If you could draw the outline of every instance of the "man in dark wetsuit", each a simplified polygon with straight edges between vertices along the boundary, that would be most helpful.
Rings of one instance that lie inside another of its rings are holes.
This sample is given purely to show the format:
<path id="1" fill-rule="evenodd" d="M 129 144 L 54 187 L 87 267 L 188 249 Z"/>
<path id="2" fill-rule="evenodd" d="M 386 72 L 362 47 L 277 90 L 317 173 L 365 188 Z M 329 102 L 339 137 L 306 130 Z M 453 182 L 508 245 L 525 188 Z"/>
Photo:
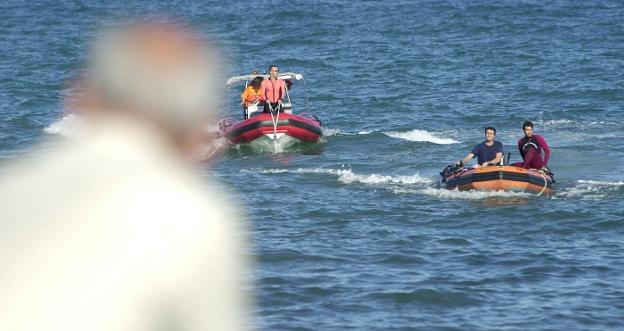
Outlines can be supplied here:
<path id="1" fill-rule="evenodd" d="M 550 155 L 550 150 L 548 144 L 542 136 L 533 133 L 533 122 L 528 121 L 523 124 L 524 137 L 518 140 L 518 145 L 519 151 L 523 159 L 523 162 L 519 162 L 512 164 L 515 166 L 522 167 L 526 169 L 541 169 L 548 166 L 547 165 Z M 542 149 L 544 152 L 544 156 L 542 159 Z"/>
<path id="2" fill-rule="evenodd" d="M 483 166 L 498 165 L 503 157 L 503 143 L 494 140 L 496 135 L 496 129 L 492 127 L 487 127 L 485 130 L 485 141 L 482 142 L 474 147 L 471 152 L 466 155 L 462 160 L 458 162 L 462 166 L 475 156 L 478 158 L 478 163 L 475 167 Z"/>

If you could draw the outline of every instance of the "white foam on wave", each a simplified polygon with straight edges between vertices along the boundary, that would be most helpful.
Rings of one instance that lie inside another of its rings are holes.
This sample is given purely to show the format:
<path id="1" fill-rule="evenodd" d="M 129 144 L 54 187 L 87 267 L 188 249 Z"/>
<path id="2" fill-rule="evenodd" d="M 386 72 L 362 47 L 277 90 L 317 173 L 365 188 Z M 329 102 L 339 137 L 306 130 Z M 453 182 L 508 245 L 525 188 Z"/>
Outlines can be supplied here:
<path id="1" fill-rule="evenodd" d="M 50 134 L 56 134 L 71 138 L 79 135 L 84 133 L 88 129 L 87 125 L 83 119 L 80 115 L 72 114 L 68 114 L 57 121 L 51 124 L 43 130 L 44 132 Z"/>
<path id="2" fill-rule="evenodd" d="M 566 188 L 556 193 L 556 197 L 588 199 L 593 200 L 603 199 L 609 196 L 610 194 L 618 192 L 624 188 L 624 181 L 608 181 L 586 180 L 578 180 L 575 186 L 570 188 Z"/>
<path id="3" fill-rule="evenodd" d="M 396 132 L 398 131 L 383 132 L 388 136 L 394 138 L 402 139 L 410 141 L 423 142 L 430 142 L 436 144 L 454 144 L 460 142 L 451 138 L 442 138 L 437 136 L 437 135 L 425 130 L 415 129 L 407 132 Z"/>
<path id="4" fill-rule="evenodd" d="M 328 137 L 328 136 L 332 136 L 340 133 L 340 129 L 336 129 L 325 127 L 321 127 L 322 132 L 323 136 Z"/>
<path id="5" fill-rule="evenodd" d="M 368 131 L 348 132 L 343 132 L 339 129 L 330 128 L 326 127 L 322 127 L 322 131 L 323 135 L 324 136 L 345 135 L 365 135 L 373 133 L 373 131 Z"/>
<path id="6" fill-rule="evenodd" d="M 444 199 L 459 200 L 482 200 L 492 198 L 529 198 L 535 195 L 525 192 L 495 191 L 469 191 L 449 190 L 442 188 L 439 189 L 430 187 L 420 189 L 408 189 L 400 188 L 392 190 L 396 194 L 411 194 L 426 195 Z"/>
<path id="7" fill-rule="evenodd" d="M 574 123 L 574 121 L 567 119 L 559 119 L 557 120 L 552 120 L 540 121 L 537 123 L 538 125 L 547 126 L 554 126 L 570 124 Z"/>
<path id="8" fill-rule="evenodd" d="M 375 185 L 376 184 L 431 184 L 432 180 L 429 178 L 420 177 L 418 174 L 409 176 L 410 175 L 396 175 L 392 176 L 375 174 L 367 175 L 363 175 L 355 174 L 349 170 L 347 170 L 340 174 L 338 180 L 346 184 L 355 183 L 359 183 Z"/>
<path id="9" fill-rule="evenodd" d="M 282 173 L 321 174 L 329 174 L 337 177 L 338 181 L 346 184 L 359 183 L 371 185 L 394 184 L 407 184 L 411 185 L 416 184 L 431 184 L 432 182 L 431 178 L 420 177 L 419 174 L 413 175 L 385 175 L 375 174 L 365 175 L 353 173 L 352 169 L 338 169 L 316 168 L 299 168 L 297 169 L 268 169 L 252 170 L 254 169 L 240 170 L 243 172 L 251 173 L 278 174 Z"/>
<path id="10" fill-rule="evenodd" d="M 586 180 L 578 180 L 577 183 L 583 184 L 600 186 L 613 187 L 619 187 L 624 186 L 624 181 L 614 181 L 616 182 L 610 181 L 606 181 Z"/>

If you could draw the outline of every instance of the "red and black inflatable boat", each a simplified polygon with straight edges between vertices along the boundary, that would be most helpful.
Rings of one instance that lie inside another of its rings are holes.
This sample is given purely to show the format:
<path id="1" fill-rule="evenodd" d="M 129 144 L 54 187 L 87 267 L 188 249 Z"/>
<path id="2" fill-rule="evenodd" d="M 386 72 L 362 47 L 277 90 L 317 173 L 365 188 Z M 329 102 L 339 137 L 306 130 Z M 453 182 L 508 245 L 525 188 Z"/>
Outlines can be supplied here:
<path id="1" fill-rule="evenodd" d="M 549 195 L 553 193 L 553 187 L 554 179 L 551 173 L 534 169 L 526 169 L 509 165 L 501 166 L 491 166 L 469 169 L 463 168 L 456 165 L 449 165 L 440 173 L 442 177 L 442 182 L 447 189 L 457 189 L 462 191 L 473 190 L 504 191 L 517 191 Z"/>
<path id="2" fill-rule="evenodd" d="M 278 79 L 286 80 L 285 97 L 280 105 L 279 110 L 267 109 L 261 100 L 248 104 L 244 111 L 243 120 L 237 121 L 230 117 L 223 119 L 219 125 L 220 133 L 231 145 L 248 146 L 260 151 L 281 151 L 294 145 L 305 143 L 315 143 L 319 141 L 322 135 L 321 123 L 316 116 L 306 113 L 293 114 L 293 107 L 290 96 L 289 88 L 294 80 L 303 80 L 303 75 L 299 73 L 287 72 L 278 75 Z M 249 75 L 235 76 L 229 78 L 226 83 L 228 87 L 228 111 L 229 109 L 229 89 L 236 83 L 245 82 L 245 88 L 254 78 L 266 79 L 270 76 L 257 73 L 253 73 Z M 307 99 L 307 92 L 304 85 L 304 91 Z"/>

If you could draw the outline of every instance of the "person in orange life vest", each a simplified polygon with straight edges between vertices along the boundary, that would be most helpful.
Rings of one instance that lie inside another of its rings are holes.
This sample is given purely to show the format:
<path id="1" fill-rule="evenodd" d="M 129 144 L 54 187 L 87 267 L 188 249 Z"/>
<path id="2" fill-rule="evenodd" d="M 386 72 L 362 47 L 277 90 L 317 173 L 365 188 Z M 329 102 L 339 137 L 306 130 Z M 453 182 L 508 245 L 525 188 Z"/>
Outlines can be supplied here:
<path id="1" fill-rule="evenodd" d="M 241 94 L 241 107 L 247 108 L 251 103 L 256 102 L 261 102 L 265 100 L 264 96 L 261 91 L 261 85 L 263 78 L 259 76 L 256 76 Z"/>
<path id="2" fill-rule="evenodd" d="M 275 111 L 279 111 L 283 102 L 283 99 L 286 95 L 286 85 L 284 80 L 276 78 L 279 72 L 279 68 L 275 65 L 271 65 L 269 68 L 269 73 L 270 77 L 262 81 L 261 88 L 262 93 L 265 98 L 266 102 L 265 103 L 264 112 Z"/>
<path id="3" fill-rule="evenodd" d="M 545 139 L 541 136 L 533 133 L 533 122 L 528 121 L 523 124 L 524 137 L 518 140 L 518 145 L 519 151 L 523 159 L 523 162 L 517 162 L 512 165 L 527 169 L 540 169 L 547 168 L 548 161 L 550 156 L 550 149 Z M 542 159 L 542 149 L 544 152 L 544 156 Z"/>

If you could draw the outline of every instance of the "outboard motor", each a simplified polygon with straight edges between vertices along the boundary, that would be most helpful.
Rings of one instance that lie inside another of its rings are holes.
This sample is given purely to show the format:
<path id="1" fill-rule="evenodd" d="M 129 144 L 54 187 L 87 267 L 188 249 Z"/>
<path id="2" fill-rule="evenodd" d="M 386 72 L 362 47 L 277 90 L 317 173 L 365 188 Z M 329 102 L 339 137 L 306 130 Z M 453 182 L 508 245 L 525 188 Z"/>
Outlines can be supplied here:
<path id="1" fill-rule="evenodd" d="M 553 183 L 556 183 L 554 176 L 554 173 L 547 167 L 545 166 L 538 170 L 546 175 L 550 176 Z"/>
<path id="2" fill-rule="evenodd" d="M 441 174 L 443 183 L 446 179 L 446 178 L 462 170 L 463 168 L 463 164 L 451 163 L 446 166 L 440 173 Z"/>

